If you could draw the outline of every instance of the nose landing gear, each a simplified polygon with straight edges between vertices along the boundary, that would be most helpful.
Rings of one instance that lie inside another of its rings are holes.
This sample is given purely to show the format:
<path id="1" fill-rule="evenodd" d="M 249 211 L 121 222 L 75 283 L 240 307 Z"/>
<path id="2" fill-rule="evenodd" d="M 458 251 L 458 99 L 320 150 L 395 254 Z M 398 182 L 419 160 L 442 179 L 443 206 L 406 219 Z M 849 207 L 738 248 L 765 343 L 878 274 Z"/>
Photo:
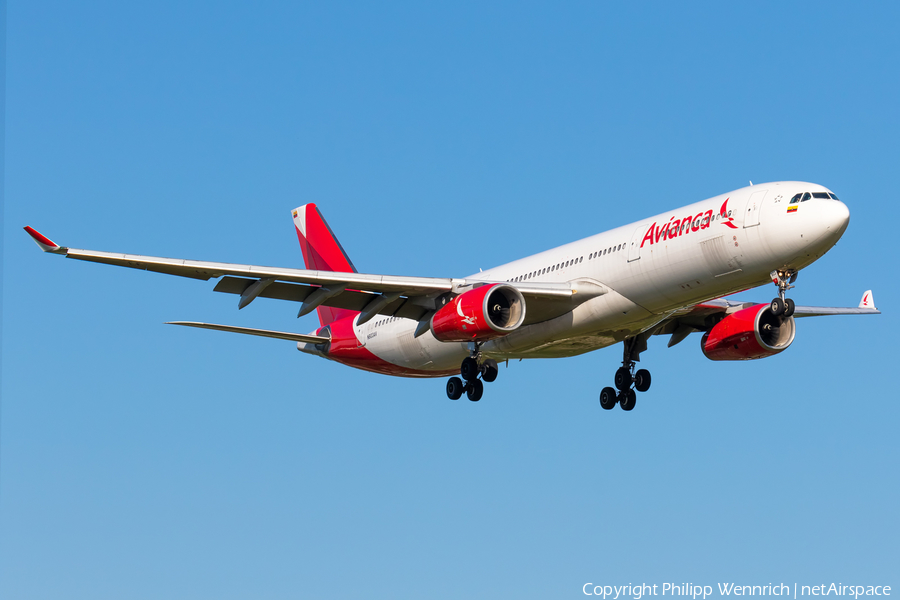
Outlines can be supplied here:
<path id="1" fill-rule="evenodd" d="M 798 275 L 797 271 L 789 269 L 790 270 L 774 270 L 769 274 L 773 281 L 778 287 L 779 296 L 773 299 L 770 304 L 770 310 L 774 316 L 780 316 L 789 317 L 794 314 L 795 308 L 794 300 L 785 298 L 786 291 L 794 287 L 793 283 L 796 281 Z"/>
<path id="2" fill-rule="evenodd" d="M 601 407 L 606 410 L 611 410 L 617 403 L 624 411 L 630 411 L 636 406 L 636 392 L 645 392 L 649 390 L 651 383 L 651 376 L 649 371 L 645 369 L 634 370 L 635 362 L 639 360 L 639 356 L 642 351 L 646 350 L 648 334 L 642 334 L 632 338 L 627 338 L 624 342 L 625 347 L 622 366 L 616 372 L 614 378 L 614 387 L 606 387 L 601 391 L 600 398 Z"/>
<path id="3" fill-rule="evenodd" d="M 484 389 L 483 382 L 494 382 L 499 374 L 498 363 L 492 359 L 481 360 L 480 342 L 471 342 L 470 347 L 470 356 L 463 360 L 460 369 L 461 379 L 457 377 L 451 377 L 446 386 L 447 396 L 452 400 L 458 400 L 465 391 L 469 401 L 478 402 L 482 397 Z"/>

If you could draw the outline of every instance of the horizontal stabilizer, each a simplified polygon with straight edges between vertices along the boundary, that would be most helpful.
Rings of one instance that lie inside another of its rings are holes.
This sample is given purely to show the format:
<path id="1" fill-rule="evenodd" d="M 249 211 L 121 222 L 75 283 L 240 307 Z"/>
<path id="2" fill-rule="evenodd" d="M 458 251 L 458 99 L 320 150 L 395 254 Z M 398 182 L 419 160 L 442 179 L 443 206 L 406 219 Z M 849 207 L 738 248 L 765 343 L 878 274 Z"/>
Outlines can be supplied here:
<path id="1" fill-rule="evenodd" d="M 215 330 L 266 337 L 313 344 L 325 343 L 330 341 L 329 337 L 306 334 L 302 334 L 269 330 L 196 322 L 188 322 L 180 321 L 178 322 L 168 322 L 165 324 L 170 324 Z"/>

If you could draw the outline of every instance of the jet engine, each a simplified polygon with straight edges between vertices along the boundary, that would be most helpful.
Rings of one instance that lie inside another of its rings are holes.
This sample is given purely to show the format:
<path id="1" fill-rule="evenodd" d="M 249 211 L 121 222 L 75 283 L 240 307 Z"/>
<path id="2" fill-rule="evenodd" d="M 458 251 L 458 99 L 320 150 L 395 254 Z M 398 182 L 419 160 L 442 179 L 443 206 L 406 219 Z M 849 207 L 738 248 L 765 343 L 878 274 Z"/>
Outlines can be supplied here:
<path id="1" fill-rule="evenodd" d="M 517 328 L 523 323 L 525 315 L 525 299 L 515 287 L 505 284 L 487 284 L 468 291 L 455 297 L 437 311 L 431 319 L 431 331 L 438 340 L 448 342 L 484 341 L 506 335 Z"/>
<path id="2" fill-rule="evenodd" d="M 793 317 L 780 317 L 772 314 L 768 304 L 759 304 L 728 315 L 705 333 L 701 341 L 702 351 L 707 358 L 717 361 L 746 360 L 762 358 L 778 354 L 790 346 L 795 336 L 795 323 Z"/>

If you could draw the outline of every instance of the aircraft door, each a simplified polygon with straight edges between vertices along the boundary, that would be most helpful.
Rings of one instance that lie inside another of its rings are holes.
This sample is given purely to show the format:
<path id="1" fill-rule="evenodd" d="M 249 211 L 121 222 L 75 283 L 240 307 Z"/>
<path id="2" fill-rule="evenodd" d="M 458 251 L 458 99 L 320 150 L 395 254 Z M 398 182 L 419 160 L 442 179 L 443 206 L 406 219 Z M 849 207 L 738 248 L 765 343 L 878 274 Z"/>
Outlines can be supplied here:
<path id="1" fill-rule="evenodd" d="M 632 262 L 641 258 L 641 245 L 647 230 L 650 225 L 648 222 L 637 227 L 634 232 L 628 248 L 628 262 Z"/>
<path id="2" fill-rule="evenodd" d="M 759 220 L 760 209 L 768 191 L 766 190 L 762 190 L 753 192 L 748 200 L 744 215 L 744 228 L 747 228 L 759 225 L 760 221 Z"/>

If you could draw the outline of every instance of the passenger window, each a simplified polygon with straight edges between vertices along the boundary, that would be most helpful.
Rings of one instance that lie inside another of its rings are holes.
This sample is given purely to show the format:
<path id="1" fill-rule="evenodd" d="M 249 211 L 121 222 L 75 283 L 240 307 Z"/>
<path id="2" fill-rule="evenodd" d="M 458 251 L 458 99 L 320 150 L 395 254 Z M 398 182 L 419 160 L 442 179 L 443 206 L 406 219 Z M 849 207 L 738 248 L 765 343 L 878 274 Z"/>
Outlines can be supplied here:
<path id="1" fill-rule="evenodd" d="M 821 192 L 816 192 L 818 193 L 813 193 L 813 198 L 820 199 L 829 199 L 829 195 L 827 193 Z"/>
<path id="2" fill-rule="evenodd" d="M 798 193 L 790 200 L 789 204 L 794 204 L 799 203 L 802 195 L 802 193 Z"/>
<path id="3" fill-rule="evenodd" d="M 807 201 L 811 198 L 811 194 L 809 192 L 805 192 L 801 200 L 801 202 L 803 202 Z"/>

